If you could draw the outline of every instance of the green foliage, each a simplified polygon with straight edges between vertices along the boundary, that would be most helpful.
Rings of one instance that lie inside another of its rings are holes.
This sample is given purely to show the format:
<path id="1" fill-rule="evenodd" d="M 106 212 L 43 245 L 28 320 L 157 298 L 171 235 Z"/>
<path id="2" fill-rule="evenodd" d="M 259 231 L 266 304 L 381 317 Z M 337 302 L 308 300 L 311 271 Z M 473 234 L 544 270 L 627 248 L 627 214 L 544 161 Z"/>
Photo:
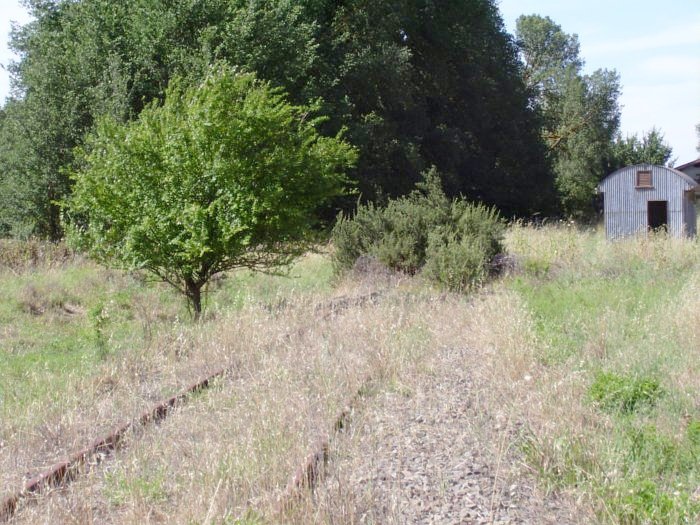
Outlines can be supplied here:
<path id="1" fill-rule="evenodd" d="M 407 194 L 427 166 L 436 165 L 445 176 L 447 195 L 465 194 L 468 198 L 496 205 L 508 215 L 547 210 L 555 192 L 534 112 L 529 106 L 514 47 L 502 24 L 495 0 L 425 5 L 406 0 L 390 3 L 383 2 L 312 0 L 199 1 L 183 0 L 81 0 L 33 0 L 27 3 L 35 20 L 13 32 L 11 46 L 21 58 L 11 66 L 15 98 L 6 104 L 0 123 L 0 235 L 62 237 L 58 203 L 73 191 L 67 174 L 77 169 L 74 151 L 105 115 L 119 122 L 133 121 L 151 101 L 162 101 L 171 78 L 184 78 L 193 85 L 201 81 L 211 64 L 222 60 L 286 90 L 292 103 L 304 105 L 321 98 L 320 112 L 328 118 L 319 131 L 331 137 L 347 128 L 346 139 L 360 150 L 356 171 L 351 173 L 365 198 L 372 200 L 379 194 L 394 196 Z"/>
<path id="2" fill-rule="evenodd" d="M 514 46 L 504 29 L 494 0 L 479 0 L 471 2 L 418 3 L 407 0 L 389 3 L 352 1 L 341 3 L 321 0 L 316 3 L 321 22 L 328 16 L 328 35 L 320 38 L 322 57 L 330 82 L 322 84 L 320 95 L 327 101 L 334 128 L 342 124 L 348 126 L 348 139 L 362 151 L 356 172 L 362 194 L 372 200 L 378 187 L 389 197 L 407 194 L 428 166 L 434 165 L 444 177 L 445 192 L 449 196 L 463 195 L 468 199 L 497 205 L 507 215 L 541 211 L 550 205 L 554 191 L 552 178 L 545 160 L 545 152 L 538 136 L 536 114 L 528 107 L 527 92 L 523 84 Z"/>
<path id="3" fill-rule="evenodd" d="M 565 84 L 565 95 L 556 115 L 557 124 L 555 128 L 548 132 L 551 147 L 557 187 L 559 191 L 563 210 L 570 216 L 585 220 L 591 216 L 597 183 L 606 175 L 606 163 L 614 134 L 619 125 L 619 108 L 617 102 L 619 94 L 619 78 L 617 73 L 603 70 L 598 70 L 591 75 L 571 77 Z"/>
<path id="4" fill-rule="evenodd" d="M 626 483 L 609 491 L 608 498 L 610 511 L 613 515 L 616 523 L 623 525 L 640 525 L 648 523 L 661 524 L 687 523 L 688 513 L 683 507 L 689 507 L 687 497 L 680 499 L 670 494 L 652 480 L 646 479 L 637 479 L 631 482 Z"/>
<path id="5" fill-rule="evenodd" d="M 441 188 L 437 172 L 433 170 L 426 175 L 425 182 L 418 185 L 418 189 L 405 198 L 390 200 L 381 212 L 381 228 L 377 239 L 369 253 L 376 256 L 387 267 L 411 274 L 416 274 L 426 263 L 429 233 L 447 221 L 450 203 Z"/>
<path id="6" fill-rule="evenodd" d="M 606 169 L 613 138 L 619 126 L 620 113 L 618 102 L 620 88 L 618 75 L 615 71 L 599 70 L 590 75 L 582 75 L 583 60 L 579 57 L 579 45 L 577 35 L 568 35 L 548 17 L 531 15 L 520 17 L 517 22 L 516 37 L 524 63 L 524 75 L 532 94 L 532 103 L 542 114 L 542 134 L 549 146 L 550 159 L 556 178 L 556 184 L 563 212 L 578 218 L 588 218 L 593 210 L 593 200 L 597 183 L 607 174 Z"/>
<path id="7" fill-rule="evenodd" d="M 352 268 L 358 258 L 364 254 L 369 253 L 374 245 L 381 239 L 382 231 L 382 208 L 376 206 L 371 202 L 364 205 L 359 205 L 352 217 L 340 212 L 332 231 L 332 240 L 334 248 L 333 255 L 333 263 L 334 271 L 338 273 Z"/>
<path id="8" fill-rule="evenodd" d="M 601 372 L 596 375 L 589 389 L 589 396 L 602 409 L 610 412 L 631 413 L 643 406 L 653 406 L 662 394 L 663 390 L 657 379 L 648 377 L 625 376 L 611 372 Z"/>
<path id="9" fill-rule="evenodd" d="M 523 76 L 527 86 L 531 89 L 537 100 L 543 101 L 561 96 L 561 89 L 560 80 L 572 72 L 578 72 L 584 64 L 579 55 L 580 47 L 577 35 L 570 35 L 564 32 L 551 18 L 534 15 L 527 16 L 523 15 L 517 21 L 516 32 L 517 44 L 519 48 L 524 67 Z"/>
<path id="10" fill-rule="evenodd" d="M 150 104 L 133 123 L 121 124 L 112 119 L 102 120 L 82 155 L 82 169 L 76 172 L 74 194 L 67 206 L 69 240 L 99 260 L 125 268 L 143 268 L 185 293 L 197 317 L 201 309 L 200 292 L 213 275 L 237 267 L 268 271 L 285 265 L 308 248 L 308 231 L 314 220 L 314 210 L 328 198 L 342 194 L 345 182 L 343 171 L 355 161 L 355 150 L 338 138 L 321 137 L 315 129 L 320 120 L 308 117 L 314 108 L 290 105 L 281 92 L 247 74 L 239 74 L 225 66 L 215 66 L 200 85 L 185 89 L 178 81 L 172 84 L 162 105 Z"/>
<path id="11" fill-rule="evenodd" d="M 643 135 L 641 139 L 635 134 L 634 134 L 623 139 L 621 135 L 617 136 L 613 145 L 610 163 L 608 167 L 608 172 L 611 173 L 623 167 L 637 164 L 666 165 L 670 165 L 674 162 L 671 160 L 672 150 L 671 146 L 664 142 L 664 135 L 658 130 L 654 128 Z"/>
<path id="12" fill-rule="evenodd" d="M 428 241 L 427 258 L 424 270 L 425 275 L 451 290 L 467 290 L 485 280 L 488 275 L 490 262 L 502 251 L 501 241 L 503 237 L 504 225 L 496 210 L 482 205 L 471 205 L 463 201 L 456 200 L 452 202 L 451 220 L 430 232 Z"/>
<path id="13" fill-rule="evenodd" d="M 197 83 L 206 75 L 209 65 L 219 57 L 252 70 L 260 69 L 264 77 L 283 85 L 298 85 L 300 78 L 307 78 L 311 60 L 307 55 L 315 49 L 309 23 L 299 20 L 301 9 L 290 2 L 233 3 L 223 0 L 209 0 L 205 2 L 146 0 L 85 0 L 78 2 L 59 0 L 27 2 L 34 21 L 12 32 L 11 46 L 22 59 L 11 66 L 16 98 L 6 105 L 7 117 L 0 127 L 0 233 L 23 237 L 34 235 L 56 239 L 62 238 L 58 202 L 71 192 L 71 182 L 67 174 L 75 168 L 74 147 L 82 144 L 85 136 L 102 116 L 109 116 L 120 122 L 134 120 L 145 106 L 155 100 L 162 100 L 171 77 L 185 77 Z M 268 70 L 258 55 L 265 50 L 267 63 L 279 63 L 275 71 Z M 255 11 L 256 16 L 248 16 L 248 11 Z"/>
<path id="14" fill-rule="evenodd" d="M 464 290 L 481 281 L 486 276 L 489 262 L 501 251 L 501 243 L 504 227 L 499 215 L 494 209 L 481 205 L 474 205 L 462 200 L 449 200 L 441 189 L 437 172 L 433 169 L 425 175 L 425 182 L 418 185 L 418 189 L 405 197 L 390 200 L 385 207 L 381 208 L 371 204 L 359 206 L 355 216 L 351 218 L 340 216 L 333 231 L 334 253 L 334 263 L 337 270 L 349 269 L 360 255 L 372 255 L 389 268 L 412 274 L 422 270 L 426 276 L 452 290 Z"/>
<path id="15" fill-rule="evenodd" d="M 412 274 L 416 273 L 425 263 L 429 232 L 449 220 L 450 202 L 442 190 L 437 172 L 433 169 L 425 174 L 425 182 L 407 196 L 395 199 L 390 199 L 383 208 L 370 203 L 359 206 L 353 218 L 340 214 L 333 230 L 332 237 L 335 249 L 334 254 L 334 265 L 338 271 L 350 269 L 360 255 L 371 255 L 376 257 L 387 267 Z"/>

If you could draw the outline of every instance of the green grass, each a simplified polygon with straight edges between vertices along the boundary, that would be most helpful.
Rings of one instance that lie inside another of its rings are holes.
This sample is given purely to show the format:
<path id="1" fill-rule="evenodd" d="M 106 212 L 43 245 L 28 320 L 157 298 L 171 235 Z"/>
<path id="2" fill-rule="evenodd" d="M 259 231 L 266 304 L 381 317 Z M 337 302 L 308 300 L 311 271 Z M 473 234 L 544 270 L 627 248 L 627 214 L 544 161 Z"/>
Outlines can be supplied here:
<path id="1" fill-rule="evenodd" d="M 328 257 L 322 254 L 310 254 L 278 274 L 265 274 L 248 270 L 239 270 L 228 273 L 225 277 L 210 286 L 206 304 L 211 312 L 220 313 L 253 304 L 257 304 L 273 309 L 281 306 L 290 296 L 325 292 L 331 290 L 334 275 L 333 268 Z"/>
<path id="2" fill-rule="evenodd" d="M 131 477 L 120 471 L 108 472 L 105 477 L 107 497 L 111 505 L 116 506 L 122 505 L 131 500 L 137 500 L 146 504 L 156 504 L 165 502 L 168 498 L 165 473 L 161 471 L 150 472 L 148 476 L 140 477 Z"/>
<path id="3" fill-rule="evenodd" d="M 676 379 L 696 364 L 688 352 L 687 323 L 678 320 L 691 315 L 684 310 L 684 289 L 700 278 L 700 248 L 697 244 L 658 237 L 610 243 L 599 233 L 552 227 L 541 231 L 519 227 L 512 233 L 510 248 L 522 258 L 522 272 L 504 283 L 521 296 L 534 324 L 539 362 L 559 377 L 582 378 L 589 390 L 571 411 L 583 413 L 575 428 L 559 425 L 551 434 L 530 436 L 523 445 L 526 456 L 550 486 L 575 488 L 593 498 L 602 523 L 642 524 L 647 523 L 695 523 L 700 517 L 700 451 L 697 435 L 698 406 L 694 402 L 698 385 L 685 385 Z"/>
<path id="4" fill-rule="evenodd" d="M 600 322 L 606 320 L 616 344 L 623 343 L 627 345 L 642 343 L 646 334 L 648 317 L 678 294 L 689 275 L 686 271 L 675 274 L 657 275 L 647 268 L 635 269 L 630 268 L 629 273 L 612 277 L 581 275 L 570 273 L 561 273 L 554 278 L 544 281 L 536 277 L 519 277 L 513 280 L 512 287 L 523 297 L 535 320 L 537 331 L 546 345 L 546 352 L 542 357 L 546 362 L 556 363 L 579 355 L 593 332 L 599 329 Z"/>
<path id="5" fill-rule="evenodd" d="M 140 276 L 106 269 L 83 261 L 61 267 L 29 269 L 23 272 L 0 272 L 0 286 L 3 290 L 4 301 L 0 303 L 0 417 L 26 410 L 33 403 L 49 402 L 58 399 L 73 379 L 94 375 L 108 359 L 120 360 L 123 354 L 145 348 L 154 332 L 172 330 L 173 322 L 191 323 L 183 298 L 171 287 Z M 246 271 L 232 272 L 211 286 L 207 299 L 207 315 L 217 315 L 249 305 L 260 305 L 273 309 L 282 305 L 291 294 L 308 294 L 330 289 L 333 272 L 328 258 L 322 255 L 309 255 L 290 268 L 287 275 L 268 275 Z"/>

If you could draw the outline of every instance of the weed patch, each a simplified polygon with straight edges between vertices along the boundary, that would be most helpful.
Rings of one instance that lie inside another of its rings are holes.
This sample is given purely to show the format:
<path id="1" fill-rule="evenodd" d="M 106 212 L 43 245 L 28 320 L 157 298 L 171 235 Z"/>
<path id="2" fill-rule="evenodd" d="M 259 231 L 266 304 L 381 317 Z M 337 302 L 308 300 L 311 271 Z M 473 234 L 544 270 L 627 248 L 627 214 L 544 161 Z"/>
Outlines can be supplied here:
<path id="1" fill-rule="evenodd" d="M 603 410 L 615 413 L 631 413 L 645 406 L 653 407 L 659 398 L 664 393 L 658 380 L 654 378 L 629 376 L 622 375 L 611 372 L 600 372 L 596 376 L 589 389 L 589 397 Z"/>
<path id="2" fill-rule="evenodd" d="M 669 525 L 691 522 L 691 517 L 698 512 L 698 506 L 692 502 L 688 494 L 677 491 L 670 491 L 651 479 L 638 478 L 616 486 L 610 487 L 606 490 L 603 497 L 607 504 L 606 512 L 614 523 L 625 525 L 639 525 L 648 524 Z"/>
<path id="3" fill-rule="evenodd" d="M 134 500 L 149 504 L 156 504 L 165 502 L 168 498 L 168 493 L 166 487 L 166 480 L 164 472 L 160 471 L 150 473 L 148 476 L 133 476 L 119 471 L 117 472 L 108 472 L 105 476 L 106 488 L 106 492 L 108 499 L 111 504 L 116 506 L 123 505 L 128 502 Z"/>

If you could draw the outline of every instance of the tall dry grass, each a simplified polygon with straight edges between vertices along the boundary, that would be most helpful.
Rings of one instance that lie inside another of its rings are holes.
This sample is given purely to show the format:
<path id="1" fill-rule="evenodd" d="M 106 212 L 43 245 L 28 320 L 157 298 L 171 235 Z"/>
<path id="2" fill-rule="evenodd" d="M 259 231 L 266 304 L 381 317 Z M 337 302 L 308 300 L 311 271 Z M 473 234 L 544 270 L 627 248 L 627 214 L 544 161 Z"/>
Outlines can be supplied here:
<path id="1" fill-rule="evenodd" d="M 470 297 L 440 294 L 414 279 L 352 277 L 334 286 L 302 294 L 291 287 L 265 303 L 246 302 L 233 313 L 217 307 L 215 316 L 198 328 L 174 322 L 171 329 L 153 334 L 149 348 L 125 353 L 106 363 L 97 375 L 79 380 L 52 408 L 38 407 L 47 423 L 45 428 L 32 422 L 4 433 L 0 457 L 3 487 L 15 486 L 22 480 L 3 473 L 25 472 L 58 451 L 93 437 L 96 423 L 102 429 L 224 362 L 232 371 L 210 391 L 197 396 L 158 426 L 138 432 L 123 450 L 67 488 L 21 510 L 17 523 L 260 523 L 285 521 L 276 512 L 276 503 L 288 480 L 320 433 L 328 432 L 340 408 L 360 390 L 367 406 L 378 393 L 392 390 L 409 396 L 420 378 L 439 373 L 436 349 L 461 348 L 460 365 L 470 371 L 477 434 L 493 458 L 512 453 L 541 481 L 542 490 L 565 492 L 567 502 L 580 511 L 583 523 L 684 523 L 698 516 L 695 503 L 700 497 L 700 476 L 696 467 L 679 463 L 695 451 L 687 432 L 700 417 L 697 353 L 700 337 L 693 315 L 700 310 L 700 261 L 697 243 L 654 236 L 609 244 L 599 232 L 561 225 L 537 228 L 515 224 L 507 232 L 506 243 L 517 269 Z M 601 372 L 658 380 L 664 393 L 655 403 L 628 415 L 606 411 L 591 399 L 590 388 Z M 295 522 L 339 523 L 353 516 L 353 505 L 366 504 L 338 495 L 337 505 L 320 508 L 313 498 L 300 504 Z M 356 297 L 380 290 L 384 293 L 380 302 L 365 302 L 328 316 L 316 307 L 338 297 Z M 665 463 L 654 455 L 654 445 L 669 452 Z"/>
<path id="2" fill-rule="evenodd" d="M 148 348 L 116 355 L 98 373 L 79 380 L 52 403 L 52 409 L 42 407 L 44 423 L 4 430 L 5 442 L 1 457 L 3 477 L 3 487 L 18 487 L 22 474 L 60 457 L 59 450 L 70 450 L 128 415 L 136 414 L 157 397 L 170 393 L 220 365 L 227 365 L 231 372 L 211 390 L 197 396 L 157 427 L 140 430 L 122 451 L 64 491 L 43 499 L 39 505 L 28 504 L 17 517 L 18 523 L 143 523 L 162 520 L 174 523 L 206 522 L 209 518 L 229 522 L 251 513 L 270 515 L 285 484 L 320 433 L 328 432 L 341 407 L 359 390 L 370 393 L 375 385 L 393 385 L 409 369 L 419 364 L 424 348 L 425 312 L 434 307 L 430 296 L 382 276 L 338 285 L 332 291 L 288 296 L 274 308 L 252 304 L 197 326 L 175 324 L 170 332 L 160 334 Z M 391 284 L 380 302 L 351 300 L 385 285 Z M 346 309 L 331 306 L 346 303 Z"/>
<path id="3" fill-rule="evenodd" d="M 61 242 L 55 243 L 37 240 L 24 241 L 9 239 L 0 239 L 0 272 L 7 271 L 15 273 L 20 273 L 35 268 L 41 268 L 60 267 L 75 260 L 76 254 Z"/>

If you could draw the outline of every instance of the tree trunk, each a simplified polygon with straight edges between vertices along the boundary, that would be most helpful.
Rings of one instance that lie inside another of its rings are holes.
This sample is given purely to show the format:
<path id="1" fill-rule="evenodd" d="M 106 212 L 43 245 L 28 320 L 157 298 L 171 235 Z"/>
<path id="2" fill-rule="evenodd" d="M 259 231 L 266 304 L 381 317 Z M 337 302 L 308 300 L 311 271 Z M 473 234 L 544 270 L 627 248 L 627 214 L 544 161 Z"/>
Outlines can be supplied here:
<path id="1" fill-rule="evenodd" d="M 194 281 L 190 279 L 185 280 L 187 298 L 189 302 L 193 312 L 193 317 L 195 321 L 198 321 L 200 318 L 202 310 L 201 299 L 201 292 L 202 284 Z"/>

